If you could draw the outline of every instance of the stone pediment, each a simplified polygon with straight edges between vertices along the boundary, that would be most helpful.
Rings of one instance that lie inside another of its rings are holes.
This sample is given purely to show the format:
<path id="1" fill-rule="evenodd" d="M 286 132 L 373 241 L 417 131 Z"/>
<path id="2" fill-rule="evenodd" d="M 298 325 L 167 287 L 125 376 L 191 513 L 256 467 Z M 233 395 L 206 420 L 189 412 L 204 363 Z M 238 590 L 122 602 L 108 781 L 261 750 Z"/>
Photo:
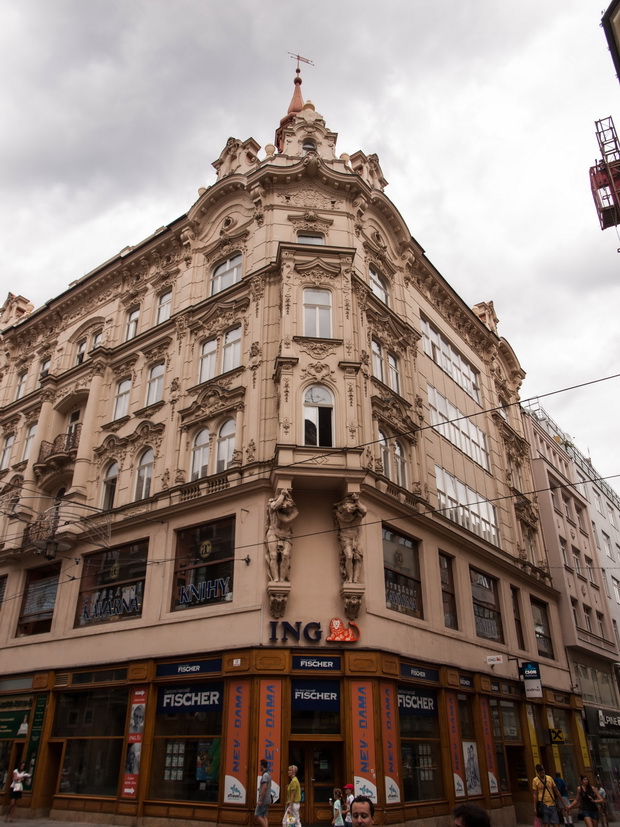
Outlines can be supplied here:
<path id="1" fill-rule="evenodd" d="M 232 413 L 237 410 L 243 409 L 244 405 L 245 388 L 241 387 L 229 389 L 215 383 L 206 386 L 199 394 L 196 400 L 188 407 L 179 412 L 184 429 L 195 423 L 218 414 L 228 412 Z"/>

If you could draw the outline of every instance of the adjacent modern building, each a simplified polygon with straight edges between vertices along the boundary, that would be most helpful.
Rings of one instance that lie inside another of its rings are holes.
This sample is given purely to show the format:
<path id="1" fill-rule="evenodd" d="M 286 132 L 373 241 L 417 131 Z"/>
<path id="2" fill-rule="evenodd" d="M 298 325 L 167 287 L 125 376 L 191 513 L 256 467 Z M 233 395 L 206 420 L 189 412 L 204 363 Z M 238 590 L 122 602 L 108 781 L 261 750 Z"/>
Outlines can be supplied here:
<path id="1" fill-rule="evenodd" d="M 374 799 L 386 823 L 448 825 L 454 804 L 470 800 L 492 809 L 496 826 L 531 818 L 530 780 L 538 761 L 567 775 L 590 765 L 581 699 L 564 645 L 564 611 L 544 546 L 528 442 L 518 396 L 524 373 L 509 344 L 499 335 L 492 301 L 469 307 L 431 264 L 385 192 L 386 183 L 376 154 L 336 154 L 337 136 L 302 94 L 298 75 L 290 107 L 264 151 L 254 140 L 229 139 L 214 166 L 218 176 L 185 215 L 97 268 L 40 309 L 11 294 L 2 308 L 0 407 L 0 760 L 5 792 L 13 765 L 26 759 L 33 778 L 20 804 L 36 813 L 147 824 L 162 819 L 251 825 L 260 759 L 266 756 L 278 791 L 287 783 L 287 765 L 297 764 L 303 791 L 302 824 L 329 824 L 332 787 L 349 782 Z M 618 656 L 612 629 L 596 636 L 598 603 L 591 603 L 598 660 L 610 665 Z M 270 810 L 273 823 L 282 819 L 282 795 Z"/>
<path id="2" fill-rule="evenodd" d="M 534 478 L 538 494 L 542 532 L 555 585 L 562 594 L 560 609 L 563 636 L 575 688 L 583 697 L 587 731 L 596 774 L 602 781 L 616 807 L 620 801 L 620 705 L 618 691 L 618 658 L 620 610 L 620 578 L 617 567 L 620 560 L 620 497 L 544 410 L 537 406 L 531 408 L 526 417 L 528 435 L 532 446 Z"/>

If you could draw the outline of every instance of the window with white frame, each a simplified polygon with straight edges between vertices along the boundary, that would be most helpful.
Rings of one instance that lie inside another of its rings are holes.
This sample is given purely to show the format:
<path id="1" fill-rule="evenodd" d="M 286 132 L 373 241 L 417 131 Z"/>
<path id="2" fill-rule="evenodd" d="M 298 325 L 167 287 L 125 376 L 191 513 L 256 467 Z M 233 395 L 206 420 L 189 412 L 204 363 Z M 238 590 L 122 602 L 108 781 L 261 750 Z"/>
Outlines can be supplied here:
<path id="1" fill-rule="evenodd" d="M 479 371 L 466 359 L 460 354 L 432 323 L 421 316 L 421 326 L 424 352 L 463 389 L 470 396 L 480 404 L 481 399 L 480 394 Z"/>
<path id="2" fill-rule="evenodd" d="M 119 471 L 119 464 L 114 460 L 107 466 L 103 481 L 102 510 L 109 510 L 114 507 L 115 495 L 116 494 Z"/>
<path id="3" fill-rule="evenodd" d="M 568 566 L 569 565 L 567 551 L 567 542 L 564 538 L 560 537 L 559 540 L 561 555 L 563 563 Z"/>
<path id="4" fill-rule="evenodd" d="M 389 438 L 383 430 L 379 430 L 379 444 L 381 460 L 384 475 L 401 487 L 407 487 L 407 472 L 405 453 L 402 443 L 398 440 L 393 438 Z"/>
<path id="5" fill-rule="evenodd" d="M 579 529 L 585 532 L 584 510 L 576 505 L 575 504 L 575 508 L 577 523 Z"/>
<path id="6" fill-rule="evenodd" d="M 321 385 L 312 385 L 304 392 L 304 407 L 303 411 L 304 433 L 304 444 L 309 446 L 328 447 L 333 447 L 333 418 L 334 406 L 333 397 L 329 389 Z"/>
<path id="7" fill-rule="evenodd" d="M 596 525 L 595 525 L 594 521 L 591 521 L 592 530 L 594 537 L 596 546 L 599 550 L 601 547 L 600 542 Z"/>
<path id="8" fill-rule="evenodd" d="M 592 612 L 591 607 L 584 605 L 583 606 L 584 628 L 591 633 L 593 632 L 592 619 Z"/>
<path id="9" fill-rule="evenodd" d="M 51 368 L 51 357 L 46 357 L 41 363 L 39 379 L 39 383 L 48 376 Z"/>
<path id="10" fill-rule="evenodd" d="M 603 547 L 607 556 L 613 559 L 613 556 L 611 542 L 611 538 L 605 532 L 601 531 L 602 539 L 603 543 Z"/>
<path id="11" fill-rule="evenodd" d="M 223 351 L 223 372 L 225 373 L 240 366 L 241 362 L 241 327 L 237 326 L 227 331 L 224 336 Z"/>
<path id="12" fill-rule="evenodd" d="M 396 393 L 400 393 L 399 366 L 398 358 L 392 353 L 384 349 L 382 345 L 378 340 L 373 338 L 371 343 L 373 375 Z"/>
<path id="13" fill-rule="evenodd" d="M 91 349 L 94 349 L 102 345 L 103 341 L 103 330 L 97 330 L 93 335 Z"/>
<path id="14" fill-rule="evenodd" d="M 473 421 L 432 386 L 428 384 L 428 393 L 430 417 L 431 424 L 437 432 L 462 451 L 486 470 L 490 469 L 486 435 Z"/>
<path id="15" fill-rule="evenodd" d="M 598 633 L 601 638 L 605 639 L 606 635 L 605 632 L 604 615 L 600 612 L 596 612 L 596 616 L 598 629 Z"/>
<path id="16" fill-rule="evenodd" d="M 147 406 L 155 404 L 159 402 L 163 399 L 164 380 L 164 373 L 165 371 L 164 364 L 160 363 L 151 367 L 149 371 L 147 383 L 147 395 L 146 404 Z"/>
<path id="17" fill-rule="evenodd" d="M 386 280 L 371 266 L 369 269 L 369 277 L 371 289 L 374 295 L 387 305 L 389 305 L 389 294 Z"/>
<path id="18" fill-rule="evenodd" d="M 440 510 L 443 515 L 494 544 L 499 545 L 499 537 L 497 515 L 495 506 L 480 494 L 466 485 L 444 469 L 435 465 L 436 480 Z"/>
<path id="19" fill-rule="evenodd" d="M 476 633 L 477 636 L 494 642 L 503 643 L 504 639 L 499 597 L 498 580 L 481 571 L 470 567 L 470 576 Z"/>
<path id="20" fill-rule="evenodd" d="M 595 505 L 596 509 L 600 514 L 604 516 L 604 513 L 602 499 L 600 493 L 594 489 L 594 493 Z"/>
<path id="21" fill-rule="evenodd" d="M 329 290 L 317 288 L 306 288 L 303 293 L 304 307 L 304 336 L 322 338 L 331 338 L 332 332 L 331 328 L 332 304 L 332 296 Z"/>
<path id="22" fill-rule="evenodd" d="M 545 657 L 553 658 L 554 654 L 549 621 L 547 604 L 532 598 L 531 603 L 537 650 L 539 655 Z"/>
<path id="23" fill-rule="evenodd" d="M 0 454 L 0 470 L 3 470 L 9 467 L 11 458 L 11 455 L 15 437 L 12 434 L 5 437 L 1 453 Z"/>
<path id="24" fill-rule="evenodd" d="M 617 603 L 620 604 L 620 581 L 616 579 L 616 578 L 612 576 L 612 583 L 614 595 Z"/>
<path id="25" fill-rule="evenodd" d="M 157 309 L 157 324 L 161 324 L 169 319 L 171 315 L 172 297 L 172 291 L 169 290 L 159 295 Z"/>
<path id="26" fill-rule="evenodd" d="M 36 436 L 37 425 L 36 423 L 30 425 L 27 430 L 25 439 L 24 443 L 24 447 L 22 457 L 22 461 L 27 461 L 30 457 L 30 455 L 35 436 Z"/>
<path id="27" fill-rule="evenodd" d="M 235 444 L 235 434 L 236 428 L 234 419 L 229 419 L 223 424 L 219 430 L 217 438 L 217 473 L 221 473 L 230 467 L 234 458 Z"/>
<path id="28" fill-rule="evenodd" d="M 577 574 L 582 574 L 581 559 L 580 551 L 573 546 L 572 548 L 573 566 Z"/>
<path id="29" fill-rule="evenodd" d="M 209 454 L 210 444 L 210 433 L 208 429 L 202 428 L 196 435 L 193 442 L 192 451 L 192 458 L 191 479 L 196 480 L 208 475 Z"/>
<path id="30" fill-rule="evenodd" d="M 77 342 L 76 349 L 76 353 L 75 364 L 79 365 L 83 363 L 86 355 L 87 347 L 87 340 L 85 338 Z"/>
<path id="31" fill-rule="evenodd" d="M 608 502 L 607 506 L 608 514 L 608 519 L 611 526 L 615 528 L 616 524 L 615 513 L 613 508 Z"/>
<path id="32" fill-rule="evenodd" d="M 131 379 L 124 379 L 117 384 L 115 399 L 114 414 L 114 420 L 119 419 L 128 415 L 131 387 Z"/>
<path id="33" fill-rule="evenodd" d="M 444 624 L 448 628 L 455 629 L 459 628 L 456 602 L 454 568 L 454 558 L 446 553 L 439 551 L 439 558 Z"/>
<path id="34" fill-rule="evenodd" d="M 135 499 L 138 500 L 144 499 L 150 496 L 152 485 L 154 466 L 154 453 L 151 448 L 147 448 L 140 456 L 137 470 Z"/>
<path id="35" fill-rule="evenodd" d="M 15 396 L 15 400 L 19 399 L 25 394 L 28 372 L 27 371 L 23 371 L 18 374 L 17 379 L 16 391 Z"/>
<path id="36" fill-rule="evenodd" d="M 211 380 L 216 376 L 234 369 L 241 365 L 241 326 L 237 326 L 224 333 L 223 337 L 209 339 L 203 343 L 201 349 L 199 379 L 201 383 Z"/>
<path id="37" fill-rule="evenodd" d="M 592 561 L 589 557 L 585 557 L 585 572 L 588 579 L 591 583 L 595 583 Z"/>
<path id="38" fill-rule="evenodd" d="M 125 341 L 128 341 L 132 339 L 137 335 L 139 318 L 140 312 L 139 308 L 134 308 L 128 312 L 126 320 Z"/>
<path id="39" fill-rule="evenodd" d="M 221 263 L 214 269 L 211 284 L 211 295 L 214 295 L 224 290 L 241 281 L 242 275 L 242 257 L 241 253 L 235 253 L 232 257 Z"/>

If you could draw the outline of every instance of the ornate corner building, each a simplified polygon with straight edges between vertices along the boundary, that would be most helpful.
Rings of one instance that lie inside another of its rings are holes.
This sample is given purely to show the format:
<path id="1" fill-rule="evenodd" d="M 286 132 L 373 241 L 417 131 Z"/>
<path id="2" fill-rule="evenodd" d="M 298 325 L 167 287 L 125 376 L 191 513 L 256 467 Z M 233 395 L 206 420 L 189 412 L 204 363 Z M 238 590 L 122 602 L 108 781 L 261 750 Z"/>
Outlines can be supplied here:
<path id="1" fill-rule="evenodd" d="M 184 216 L 96 269 L 39 309 L 11 293 L 2 309 L 0 627 L 0 766 L 5 773 L 23 758 L 33 773 L 21 803 L 35 812 L 93 814 L 146 824 L 163 819 L 251 825 L 260 758 L 268 758 L 276 790 L 285 787 L 288 764 L 297 764 L 303 791 L 302 824 L 329 824 L 332 789 L 349 781 L 375 800 L 387 823 L 449 823 L 453 805 L 469 799 L 493 810 L 495 825 L 532 815 L 529 782 L 539 759 L 551 770 L 589 766 L 580 697 L 575 694 L 560 630 L 559 596 L 550 578 L 518 392 L 524 374 L 509 344 L 499 335 L 492 301 L 469 308 L 431 264 L 384 191 L 386 183 L 377 155 L 336 155 L 336 137 L 310 102 L 303 103 L 298 75 L 293 100 L 270 146 L 230 138 L 214 166 L 218 177 Z M 526 695 L 521 666 L 540 663 L 539 691 Z M 270 817 L 282 818 L 282 793 Z"/>

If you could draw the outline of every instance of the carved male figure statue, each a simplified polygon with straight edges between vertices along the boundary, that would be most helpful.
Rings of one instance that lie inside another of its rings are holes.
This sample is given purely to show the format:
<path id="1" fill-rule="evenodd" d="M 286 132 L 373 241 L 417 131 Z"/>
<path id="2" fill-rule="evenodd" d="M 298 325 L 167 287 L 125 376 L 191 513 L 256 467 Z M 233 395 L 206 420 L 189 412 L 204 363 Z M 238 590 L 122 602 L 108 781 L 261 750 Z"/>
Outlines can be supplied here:
<path id="1" fill-rule="evenodd" d="M 338 538 L 341 548 L 340 556 L 343 579 L 345 583 L 358 583 L 363 559 L 363 554 L 360 544 L 361 523 L 368 510 L 360 503 L 358 494 L 352 493 L 347 495 L 342 501 L 334 505 L 334 518 L 339 529 Z"/>
<path id="2" fill-rule="evenodd" d="M 290 559 L 292 544 L 292 524 L 299 512 L 292 498 L 291 489 L 285 488 L 277 490 L 277 496 L 268 501 L 267 515 L 268 523 L 266 535 L 267 553 L 266 557 L 270 581 L 289 581 Z"/>

